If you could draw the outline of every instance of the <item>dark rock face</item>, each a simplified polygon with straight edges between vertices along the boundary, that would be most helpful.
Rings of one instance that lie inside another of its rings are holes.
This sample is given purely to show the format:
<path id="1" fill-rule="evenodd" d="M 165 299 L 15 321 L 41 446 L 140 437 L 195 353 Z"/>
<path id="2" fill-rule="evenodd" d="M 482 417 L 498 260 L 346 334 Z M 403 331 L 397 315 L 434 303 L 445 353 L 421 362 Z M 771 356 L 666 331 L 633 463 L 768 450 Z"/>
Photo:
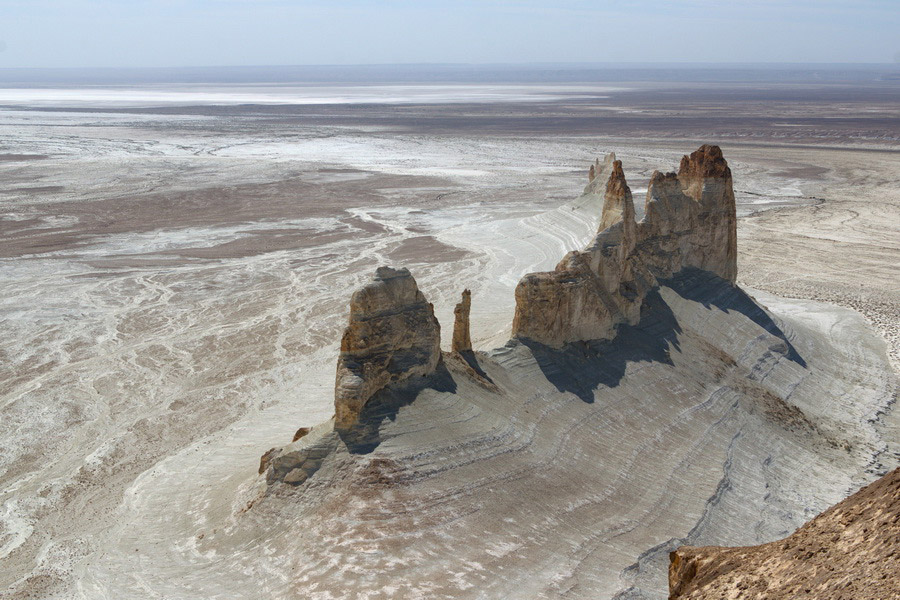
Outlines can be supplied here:
<path id="1" fill-rule="evenodd" d="M 335 397 L 336 428 L 344 428 L 353 425 L 363 407 L 372 395 L 389 384 L 417 375 L 426 375 L 434 372 L 441 358 L 440 345 L 440 326 L 434 315 L 433 307 L 419 290 L 415 280 L 406 268 L 397 270 L 387 267 L 379 267 L 373 282 L 354 293 L 351 299 L 349 323 L 343 335 L 336 376 Z"/>
<path id="2" fill-rule="evenodd" d="M 586 249 L 568 253 L 552 272 L 527 274 L 516 288 L 516 310 L 512 336 L 558 347 L 570 342 L 610 338 L 619 323 L 636 323 L 645 294 L 657 285 L 657 279 L 670 277 L 685 268 L 695 268 L 711 272 L 731 282 L 736 280 L 736 213 L 731 173 L 718 146 L 704 146 L 682 160 L 679 174 L 653 173 L 647 195 L 644 220 L 636 224 L 632 197 L 619 161 L 611 157 L 600 232 Z M 594 190 L 596 181 L 588 187 Z"/>
<path id="3" fill-rule="evenodd" d="M 887 598 L 900 598 L 900 469 L 897 469 L 819 515 L 786 539 L 758 546 L 738 548 L 706 547 L 682 547 L 670 554 L 669 581 L 670 599 L 699 600 L 717 600 L 725 598 L 758 599 L 812 599 L 821 600 Z"/>

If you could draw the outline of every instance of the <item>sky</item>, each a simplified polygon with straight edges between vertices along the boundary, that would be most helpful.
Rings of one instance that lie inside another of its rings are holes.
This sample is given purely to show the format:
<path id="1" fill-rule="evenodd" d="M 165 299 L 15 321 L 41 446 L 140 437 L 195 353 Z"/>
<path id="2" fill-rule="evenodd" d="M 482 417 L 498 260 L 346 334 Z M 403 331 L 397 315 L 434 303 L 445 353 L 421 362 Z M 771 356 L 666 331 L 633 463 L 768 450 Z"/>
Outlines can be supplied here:
<path id="1" fill-rule="evenodd" d="M 883 63 L 900 62 L 900 0 L 610 0 L 441 0 L 0 0 L 0 67 L 146 67 L 424 63 L 645 62 L 800 62 Z"/>

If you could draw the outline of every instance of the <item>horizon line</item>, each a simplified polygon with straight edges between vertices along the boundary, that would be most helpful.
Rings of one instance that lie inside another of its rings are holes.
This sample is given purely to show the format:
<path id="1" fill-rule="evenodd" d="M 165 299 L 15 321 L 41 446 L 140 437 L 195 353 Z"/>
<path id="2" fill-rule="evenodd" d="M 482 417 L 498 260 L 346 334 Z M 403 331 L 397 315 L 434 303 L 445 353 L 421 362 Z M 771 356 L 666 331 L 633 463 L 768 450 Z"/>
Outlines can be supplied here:
<path id="1" fill-rule="evenodd" d="M 714 62 L 674 61 L 617 61 L 613 62 L 565 61 L 541 61 L 539 62 L 413 62 L 355 63 L 309 63 L 287 64 L 242 64 L 146 65 L 116 66 L 112 65 L 82 66 L 0 66 L 0 71 L 26 71 L 55 70 L 64 71 L 97 70 L 214 69 L 292 68 L 366 68 L 389 67 L 536 67 L 575 68 L 579 67 L 608 68 L 709 67 L 891 67 L 900 68 L 900 62 L 813 62 L 779 61 L 750 62 L 746 61 Z"/>

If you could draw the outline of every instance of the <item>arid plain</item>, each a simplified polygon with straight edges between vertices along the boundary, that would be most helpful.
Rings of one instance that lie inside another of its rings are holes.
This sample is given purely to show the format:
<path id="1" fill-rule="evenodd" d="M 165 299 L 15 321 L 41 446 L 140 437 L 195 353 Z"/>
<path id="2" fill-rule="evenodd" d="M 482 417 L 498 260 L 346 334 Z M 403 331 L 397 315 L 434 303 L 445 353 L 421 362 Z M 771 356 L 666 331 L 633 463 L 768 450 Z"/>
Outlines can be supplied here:
<path id="1" fill-rule="evenodd" d="M 182 88 L 162 98 L 137 85 L 99 97 L 0 89 L 0 299 L 0 562 L 0 592 L 13 598 L 231 597 L 252 593 L 254 581 L 272 597 L 291 597 L 291 575 L 283 562 L 260 555 L 267 545 L 202 544 L 224 507 L 239 506 L 265 449 L 332 415 L 335 360 L 350 294 L 382 263 L 409 267 L 448 332 L 460 290 L 471 288 L 474 348 L 489 351 L 509 339 L 516 283 L 525 272 L 551 269 L 566 251 L 583 246 L 597 230 L 599 207 L 578 205 L 591 161 L 613 150 L 622 161 L 638 205 L 652 170 L 675 168 L 681 155 L 706 142 L 720 144 L 732 168 L 738 207 L 739 283 L 775 312 L 792 317 L 852 350 L 862 364 L 846 364 L 849 385 L 870 391 L 864 402 L 882 407 L 873 451 L 857 474 L 834 476 L 803 498 L 809 513 L 785 520 L 794 527 L 898 463 L 900 423 L 891 408 L 900 353 L 900 187 L 900 82 L 895 75 L 828 72 L 825 79 L 738 75 L 715 81 L 619 81 L 603 83 L 403 84 L 278 87 Z M 735 541 L 759 544 L 783 532 L 770 524 Z M 581 597 L 574 588 L 533 592 L 532 597 Z M 342 594 L 321 587 L 302 590 L 328 599 Z M 596 590 L 620 589 L 604 580 Z M 209 567 L 221 558 L 229 568 Z"/>

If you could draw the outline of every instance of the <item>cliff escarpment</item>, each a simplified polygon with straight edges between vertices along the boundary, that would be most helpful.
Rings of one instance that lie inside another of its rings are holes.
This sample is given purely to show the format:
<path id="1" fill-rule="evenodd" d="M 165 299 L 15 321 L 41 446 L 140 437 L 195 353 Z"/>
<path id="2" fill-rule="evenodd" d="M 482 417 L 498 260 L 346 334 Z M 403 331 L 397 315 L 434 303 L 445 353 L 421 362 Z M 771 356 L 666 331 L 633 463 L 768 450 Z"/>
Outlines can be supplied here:
<path id="1" fill-rule="evenodd" d="M 815 518 L 785 539 L 759 546 L 739 548 L 707 547 L 682 547 L 670 554 L 669 587 L 671 600 L 718 600 L 723 598 L 762 599 L 811 599 L 822 600 L 886 598 L 900 598 L 900 469 L 896 469 Z"/>
<path id="2" fill-rule="evenodd" d="M 268 451 L 234 521 L 222 525 L 217 544 L 264 540 L 267 555 L 285 576 L 265 589 L 275 595 L 462 598 L 502 597 L 514 590 L 522 598 L 566 597 L 659 600 L 665 597 L 669 553 L 682 546 L 749 545 L 780 539 L 856 487 L 897 465 L 879 420 L 892 411 L 895 380 L 881 346 L 871 344 L 856 313 L 744 291 L 736 284 L 735 204 L 730 171 L 718 147 L 705 146 L 683 159 L 678 174 L 652 174 L 643 219 L 636 222 L 632 195 L 621 164 L 612 155 L 597 164 L 586 192 L 593 206 L 603 194 L 602 230 L 581 250 L 568 253 L 553 272 L 524 275 L 517 288 L 514 336 L 498 349 L 478 349 L 469 313 L 492 300 L 464 290 L 456 307 L 450 351 L 440 351 L 440 329 L 430 303 L 408 270 L 383 268 L 353 296 L 337 366 L 334 419 L 297 433 L 291 443 Z"/>

